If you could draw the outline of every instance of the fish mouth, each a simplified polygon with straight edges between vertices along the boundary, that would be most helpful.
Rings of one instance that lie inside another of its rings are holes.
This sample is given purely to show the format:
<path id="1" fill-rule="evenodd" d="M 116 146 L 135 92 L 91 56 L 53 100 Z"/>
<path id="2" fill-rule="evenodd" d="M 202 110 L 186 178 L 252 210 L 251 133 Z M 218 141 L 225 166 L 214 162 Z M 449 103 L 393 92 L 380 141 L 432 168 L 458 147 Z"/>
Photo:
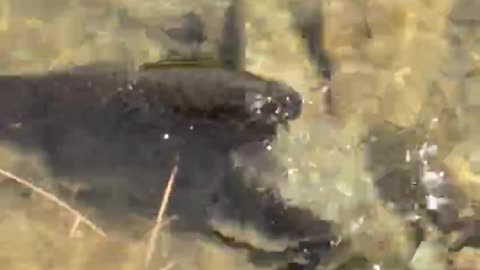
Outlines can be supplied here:
<path id="1" fill-rule="evenodd" d="M 290 126 L 290 121 L 297 119 L 300 115 L 300 110 L 296 109 L 292 110 L 288 110 L 280 105 L 270 104 L 266 103 L 268 104 L 263 104 L 263 106 L 252 108 L 251 112 L 253 115 L 253 119 L 251 119 L 251 122 L 270 126 L 279 126 L 288 131 Z"/>
<path id="2" fill-rule="evenodd" d="M 267 89 L 266 93 L 255 93 L 247 95 L 246 104 L 246 108 L 251 118 L 251 122 L 255 122 L 258 124 L 270 126 L 279 126 L 289 132 L 289 122 L 298 119 L 301 115 L 303 108 L 303 99 L 300 93 L 299 93 L 282 83 L 270 82 L 269 86 Z"/>
<path id="3" fill-rule="evenodd" d="M 283 83 L 279 82 L 271 82 L 269 88 L 270 95 L 272 98 L 268 99 L 275 105 L 271 113 L 275 114 L 278 118 L 287 121 L 291 121 L 295 120 L 300 117 L 302 112 L 303 102 L 303 98 L 301 94 L 289 86 Z"/>
<path id="4" fill-rule="evenodd" d="M 288 121 L 292 121 L 298 119 L 300 116 L 302 112 L 303 103 L 303 99 L 299 93 L 295 93 L 287 96 L 281 99 L 283 100 L 281 107 L 282 117 L 283 118 Z"/>

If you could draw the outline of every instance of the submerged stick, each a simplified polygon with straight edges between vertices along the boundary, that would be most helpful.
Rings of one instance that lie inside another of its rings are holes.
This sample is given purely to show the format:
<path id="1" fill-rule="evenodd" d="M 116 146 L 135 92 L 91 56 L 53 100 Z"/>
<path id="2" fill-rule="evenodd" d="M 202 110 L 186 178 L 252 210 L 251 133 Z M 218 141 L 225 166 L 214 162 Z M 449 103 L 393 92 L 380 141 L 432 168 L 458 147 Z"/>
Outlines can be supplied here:
<path id="1" fill-rule="evenodd" d="M 155 243 L 157 239 L 159 230 L 161 228 L 164 214 L 167 208 L 170 196 L 172 191 L 173 185 L 176 175 L 178 171 L 178 167 L 179 166 L 175 165 L 170 175 L 159 210 L 157 216 L 156 223 L 153 229 L 152 234 L 149 240 L 147 252 L 145 258 L 145 268 L 147 269 L 150 263 L 153 254 L 155 250 Z"/>
<path id="2" fill-rule="evenodd" d="M 53 195 L 54 194 L 49 193 L 41 188 L 34 185 L 28 181 L 0 168 L 0 174 L 1 174 L 10 179 L 15 181 L 20 184 L 27 187 L 63 208 L 74 214 L 76 219 L 84 223 L 94 231 L 103 237 L 107 237 L 106 233 L 91 221 L 79 212 L 60 199 Z"/>

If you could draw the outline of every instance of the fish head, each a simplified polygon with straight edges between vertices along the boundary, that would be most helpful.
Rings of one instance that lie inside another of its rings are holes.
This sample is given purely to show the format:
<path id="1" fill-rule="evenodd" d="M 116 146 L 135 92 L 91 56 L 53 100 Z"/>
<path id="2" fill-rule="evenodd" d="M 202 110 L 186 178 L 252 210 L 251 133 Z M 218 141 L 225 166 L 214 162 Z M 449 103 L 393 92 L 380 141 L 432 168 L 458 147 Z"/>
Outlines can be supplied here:
<path id="1" fill-rule="evenodd" d="M 269 124 L 283 124 L 285 125 L 290 121 L 297 119 L 301 114 L 303 102 L 301 95 L 285 83 L 274 81 L 268 81 L 266 86 L 262 91 L 254 92 L 250 92 L 247 96 L 247 101 L 248 111 L 253 114 L 255 119 L 260 120 Z"/>
<path id="2" fill-rule="evenodd" d="M 300 115 L 302 111 L 303 101 L 301 94 L 285 83 L 277 81 L 270 81 L 267 86 L 267 92 L 268 94 L 267 101 L 269 101 L 267 107 L 269 107 L 269 112 L 276 116 L 279 119 L 285 121 L 291 121 L 297 119 Z"/>

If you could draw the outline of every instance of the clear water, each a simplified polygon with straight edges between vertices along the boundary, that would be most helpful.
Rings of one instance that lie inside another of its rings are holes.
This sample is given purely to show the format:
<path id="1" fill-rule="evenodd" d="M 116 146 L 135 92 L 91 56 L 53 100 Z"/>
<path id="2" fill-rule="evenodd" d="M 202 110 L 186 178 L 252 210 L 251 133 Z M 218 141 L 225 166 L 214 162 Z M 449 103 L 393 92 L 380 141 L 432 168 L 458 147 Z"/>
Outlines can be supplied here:
<path id="1" fill-rule="evenodd" d="M 352 239 L 352 251 L 370 260 L 369 269 L 394 269 L 408 263 L 413 269 L 446 269 L 447 258 L 451 257 L 460 266 L 463 254 L 445 254 L 445 247 L 432 240 L 424 242 L 411 263 L 414 242 L 404 217 L 388 207 L 381 197 L 375 183 L 390 171 L 414 163 L 416 159 L 431 165 L 422 167 L 422 174 L 434 171 L 449 173 L 449 183 L 457 189 L 465 201 L 460 212 L 467 216 L 477 216 L 478 186 L 480 182 L 480 151 L 479 146 L 480 101 L 478 71 L 480 61 L 479 28 L 480 18 L 464 6 L 479 7 L 478 1 L 416 0 L 389 1 L 383 0 L 364 1 L 270 0 L 245 0 L 246 37 L 246 69 L 257 74 L 283 80 L 303 94 L 305 99 L 303 116 L 293 123 L 289 132 L 283 131 L 268 151 L 282 167 L 273 170 L 258 168 L 264 183 L 273 183 L 288 204 L 312 211 L 317 217 L 334 221 L 339 224 L 339 233 Z M 139 63 L 161 59 L 172 44 L 155 29 L 190 11 L 196 12 L 206 21 L 207 43 L 201 50 L 214 51 L 220 38 L 223 13 L 229 2 L 221 0 L 118 1 L 0 0 L 0 72 L 20 74 L 59 70 L 72 66 L 106 60 L 118 60 Z M 1 243 L 16 248 L 0 249 L 0 262 L 7 269 L 142 269 L 145 241 L 133 240 L 120 235 L 106 241 L 99 240 L 90 232 L 79 238 L 71 239 L 64 232 L 69 223 L 57 209 L 43 201 L 37 209 L 32 207 L 36 202 L 22 202 L 9 192 L 2 200 Z M 245 254 L 193 236 L 170 234 L 167 229 L 159 242 L 158 269 L 174 262 L 173 269 L 255 269 Z M 311 62 L 302 40 L 291 26 L 293 10 L 305 11 L 320 9 L 324 15 L 324 30 L 323 45 L 332 60 L 332 80 L 329 85 L 334 94 L 334 116 L 326 114 L 325 95 L 317 89 L 324 82 Z M 39 153 L 25 153 L 16 148 L 2 147 L 0 167 L 34 167 L 36 174 L 51 177 Z M 129 226 L 141 231 L 151 225 L 150 220 L 128 218 Z M 424 158 L 422 145 L 437 147 L 434 157 Z M 429 224 L 429 239 L 436 239 L 441 233 Z M 414 132 L 406 136 L 407 146 L 400 146 L 403 142 L 402 132 Z M 397 127 L 399 131 L 387 132 L 389 125 Z M 369 152 L 378 139 L 378 151 Z M 247 237 L 257 242 L 255 231 Z"/>

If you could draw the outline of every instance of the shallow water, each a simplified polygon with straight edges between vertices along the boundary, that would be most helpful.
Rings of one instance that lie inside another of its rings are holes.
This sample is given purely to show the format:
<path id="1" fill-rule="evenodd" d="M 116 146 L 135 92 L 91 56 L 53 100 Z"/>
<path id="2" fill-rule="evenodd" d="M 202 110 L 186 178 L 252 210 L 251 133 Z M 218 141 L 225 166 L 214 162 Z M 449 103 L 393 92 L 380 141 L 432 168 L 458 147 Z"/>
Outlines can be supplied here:
<path id="1" fill-rule="evenodd" d="M 477 269 L 461 268 L 472 249 L 464 253 L 446 252 L 451 223 L 462 217 L 476 219 L 480 173 L 478 141 L 480 112 L 478 68 L 480 61 L 479 33 L 480 17 L 472 12 L 480 3 L 474 0 L 400 1 L 311 1 L 245 0 L 246 69 L 257 74 L 283 80 L 304 95 L 304 110 L 300 119 L 293 122 L 289 131 L 282 131 L 267 150 L 239 151 L 240 165 L 247 166 L 247 187 L 272 188 L 288 206 L 310 211 L 315 218 L 335 222 L 335 232 L 352 243 L 346 257 L 352 254 L 367 259 L 366 269 L 447 269 L 447 260 L 453 260 L 453 269 Z M 11 249 L 0 248 L 0 263 L 7 269 L 119 269 L 139 269 L 143 267 L 146 239 L 170 169 L 175 138 L 159 146 L 157 142 L 166 132 L 142 134 L 107 142 L 78 130 L 67 137 L 57 163 L 48 159 L 42 149 L 29 149 L 3 142 L 0 167 L 25 177 L 74 204 L 113 234 L 105 242 L 83 226 L 77 239 L 67 237 L 72 218 L 38 196 L 23 198 L 21 189 L 10 183 L 2 182 L 1 245 L 16 247 Z M 195 10 L 205 22 L 207 43 L 200 50 L 212 54 L 219 45 L 223 15 L 229 1 L 197 1 L 181 0 L 159 1 L 38 1 L 0 0 L 0 73 L 16 74 L 36 73 L 105 60 L 119 61 L 130 67 L 164 58 L 170 48 L 187 51 L 192 49 L 167 39 L 159 29 L 185 13 Z M 228 175 L 229 160 L 211 142 L 197 141 L 190 146 L 186 163 L 189 170 L 180 175 L 177 192 L 173 194 L 171 215 L 180 214 L 180 222 L 166 226 L 159 240 L 153 268 L 162 268 L 172 261 L 173 269 L 277 269 L 275 258 L 263 264 L 255 261 L 245 249 L 231 248 L 198 232 L 203 230 L 206 208 L 210 211 L 209 192 Z M 268 240 L 258 227 L 249 223 L 260 213 L 248 210 L 262 205 L 251 192 L 232 185 L 237 205 L 229 205 L 231 198 L 225 198 L 226 207 L 212 210 L 220 217 L 211 221 L 226 235 L 265 249 L 283 247 L 285 239 Z M 442 175 L 442 186 L 429 195 L 449 194 L 452 203 L 441 209 L 440 221 L 422 219 L 426 234 L 422 245 L 416 250 L 416 237 L 406 217 L 416 212 L 410 208 L 426 203 L 425 194 L 414 187 L 431 175 Z M 292 22 L 306 10 L 313 12 L 318 9 L 323 15 L 323 35 L 320 43 L 329 58 L 332 75 L 331 81 L 326 82 L 298 32 L 293 29 Z M 113 191 L 108 195 L 83 192 L 89 185 Z M 328 82 L 333 96 L 330 103 L 325 103 L 326 95 L 317 88 Z M 134 194 L 134 203 L 125 199 L 125 189 Z M 84 201 L 75 199 L 72 186 L 77 188 Z M 52 164 L 67 164 L 68 171 L 60 171 Z M 328 269 L 334 269 L 341 259 L 333 258 Z M 36 140 L 33 132 L 23 140 Z M 95 169 L 99 162 L 105 162 L 102 170 Z M 430 261 L 435 259 L 438 265 L 432 268 Z M 250 159 L 253 154 L 261 161 Z"/>

